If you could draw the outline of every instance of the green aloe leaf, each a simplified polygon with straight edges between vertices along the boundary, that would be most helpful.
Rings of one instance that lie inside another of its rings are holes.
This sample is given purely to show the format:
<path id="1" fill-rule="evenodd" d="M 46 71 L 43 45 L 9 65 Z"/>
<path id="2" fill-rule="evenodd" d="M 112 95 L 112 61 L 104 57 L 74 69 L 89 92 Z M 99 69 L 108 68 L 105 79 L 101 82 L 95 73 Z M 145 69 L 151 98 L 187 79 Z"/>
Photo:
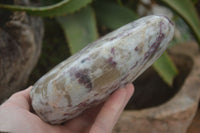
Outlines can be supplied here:
<path id="1" fill-rule="evenodd" d="M 138 16 L 130 9 L 126 7 L 122 6 L 119 5 L 113 2 L 97 1 L 96 1 L 94 5 L 98 22 L 103 25 L 107 27 L 108 28 L 113 30 L 118 28 L 138 18 Z"/>
<path id="2" fill-rule="evenodd" d="M 165 51 L 164 53 L 153 65 L 154 68 L 165 82 L 170 86 L 172 86 L 173 85 L 173 81 L 176 76 L 178 73 L 178 71 L 176 67 L 171 59 Z"/>
<path id="3" fill-rule="evenodd" d="M 59 17 L 57 19 L 63 29 L 70 48 L 70 52 L 73 54 L 77 52 L 87 45 L 89 43 L 95 41 L 98 37 L 96 22 L 95 15 L 93 9 L 89 6 L 85 8 L 84 8 L 78 12 L 75 13 L 70 15 Z"/>
<path id="4" fill-rule="evenodd" d="M 40 3 L 43 5 L 52 5 L 62 1 L 63 0 L 40 0 Z"/>
<path id="5" fill-rule="evenodd" d="M 182 18 L 186 21 L 193 31 L 196 37 L 198 42 L 199 42 L 199 46 L 200 44 L 200 22 L 198 16 L 198 15 L 193 4 L 191 0 L 161 0 L 167 4 L 178 13 L 182 16 Z"/>
<path id="6" fill-rule="evenodd" d="M 29 7 L 16 5 L 12 5 L 0 4 L 0 8 L 15 11 L 25 11 L 30 14 L 32 15 L 36 15 L 45 17 L 49 17 L 65 15 L 69 13 L 72 13 L 89 4 L 93 0 L 64 0 L 62 1 L 52 5 L 40 7 Z"/>

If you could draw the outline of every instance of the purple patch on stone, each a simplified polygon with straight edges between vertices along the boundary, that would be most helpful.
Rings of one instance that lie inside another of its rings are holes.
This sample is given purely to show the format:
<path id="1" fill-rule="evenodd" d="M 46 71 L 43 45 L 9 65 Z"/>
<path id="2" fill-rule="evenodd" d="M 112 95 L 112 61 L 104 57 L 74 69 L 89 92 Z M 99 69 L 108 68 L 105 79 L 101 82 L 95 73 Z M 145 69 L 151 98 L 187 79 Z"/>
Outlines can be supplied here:
<path id="1" fill-rule="evenodd" d="M 69 113 L 64 113 L 63 116 L 68 116 L 72 114 Z"/>
<path id="2" fill-rule="evenodd" d="M 86 88 L 91 89 L 92 89 L 92 84 L 91 80 L 89 76 L 89 70 L 87 69 L 82 69 L 84 70 L 80 70 L 75 73 L 75 77 L 77 78 L 79 83 L 85 86 Z"/>
<path id="3" fill-rule="evenodd" d="M 82 102 L 76 106 L 80 107 L 78 108 L 81 108 L 86 107 L 88 103 L 84 102 Z"/>
<path id="4" fill-rule="evenodd" d="M 94 94 L 94 96 L 98 96 L 100 94 Z"/>
<path id="5" fill-rule="evenodd" d="M 105 61 L 111 65 L 111 66 L 116 67 L 117 63 L 118 62 L 113 61 L 113 59 L 114 58 L 110 57 Z"/>
<path id="6" fill-rule="evenodd" d="M 151 45 L 149 49 L 144 55 L 144 61 L 148 59 L 151 59 L 154 54 L 158 49 L 161 43 L 165 36 L 162 32 L 162 24 L 164 23 L 160 22 L 160 31 L 159 35 L 156 39 L 156 41 Z"/>
<path id="7" fill-rule="evenodd" d="M 68 107 L 72 107 L 71 103 L 69 106 L 68 104 Z"/>
<path id="8" fill-rule="evenodd" d="M 169 21 L 170 24 L 174 26 L 174 24 L 167 16 L 163 16 Z"/>
<path id="9" fill-rule="evenodd" d="M 159 16 L 166 18 L 169 22 L 170 24 L 174 26 L 174 24 L 167 16 L 163 15 L 156 15 Z"/>
<path id="10" fill-rule="evenodd" d="M 136 63 L 130 68 L 131 70 L 135 68 L 138 64 L 138 61 L 136 61 Z"/>
<path id="11" fill-rule="evenodd" d="M 113 48 L 115 47 L 111 48 L 111 54 L 114 55 L 115 55 L 115 48 Z"/>
<path id="12" fill-rule="evenodd" d="M 136 45 L 135 50 L 136 51 L 140 50 L 139 49 Z"/>
<path id="13" fill-rule="evenodd" d="M 127 79 L 129 75 L 129 72 L 128 74 L 124 76 L 121 80 L 122 81 L 127 80 Z"/>

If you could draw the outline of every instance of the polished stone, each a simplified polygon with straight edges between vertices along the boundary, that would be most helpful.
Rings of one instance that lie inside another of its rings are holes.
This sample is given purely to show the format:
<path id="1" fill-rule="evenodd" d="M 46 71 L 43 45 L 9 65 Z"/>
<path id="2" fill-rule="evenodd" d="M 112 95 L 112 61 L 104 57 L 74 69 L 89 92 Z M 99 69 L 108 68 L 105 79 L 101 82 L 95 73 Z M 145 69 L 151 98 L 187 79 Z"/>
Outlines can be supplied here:
<path id="1" fill-rule="evenodd" d="M 114 91 L 120 87 L 122 87 L 133 81 L 155 61 L 164 51 L 167 47 L 174 34 L 174 26 L 170 20 L 163 16 L 154 16 L 145 17 L 128 24 L 114 31 L 94 42 L 90 44 L 79 52 L 68 59 L 62 62 L 36 82 L 31 92 L 32 105 L 37 114 L 44 120 L 52 124 L 59 124 L 76 116 L 86 109 L 103 101 Z"/>

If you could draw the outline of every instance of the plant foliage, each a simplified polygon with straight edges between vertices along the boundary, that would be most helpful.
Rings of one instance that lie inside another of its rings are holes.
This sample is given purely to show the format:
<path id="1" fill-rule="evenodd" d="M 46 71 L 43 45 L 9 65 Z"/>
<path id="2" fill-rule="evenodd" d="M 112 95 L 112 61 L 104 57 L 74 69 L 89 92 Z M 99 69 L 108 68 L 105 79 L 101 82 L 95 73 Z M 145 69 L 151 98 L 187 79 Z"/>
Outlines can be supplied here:
<path id="1" fill-rule="evenodd" d="M 39 7 L 31 7 L 16 5 L 12 5 L 0 4 L 0 8 L 8 10 L 19 11 L 25 11 L 30 14 L 32 15 L 36 15 L 44 17 L 51 17 L 64 15 L 75 12 L 76 11 L 83 7 L 84 7 L 89 4 L 93 0 L 64 0 L 62 1 L 61 1 L 52 5 L 45 6 Z"/>

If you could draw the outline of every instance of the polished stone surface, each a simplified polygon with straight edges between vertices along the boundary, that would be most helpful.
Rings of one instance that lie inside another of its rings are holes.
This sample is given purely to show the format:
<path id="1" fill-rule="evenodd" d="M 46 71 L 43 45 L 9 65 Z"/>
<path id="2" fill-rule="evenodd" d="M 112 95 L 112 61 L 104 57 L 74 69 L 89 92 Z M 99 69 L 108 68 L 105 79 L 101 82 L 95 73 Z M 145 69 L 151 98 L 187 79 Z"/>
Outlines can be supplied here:
<path id="1" fill-rule="evenodd" d="M 31 92 L 32 104 L 33 107 L 36 112 L 43 120 L 53 124 L 61 123 L 76 116 L 86 109 L 105 100 L 111 93 L 120 87 L 132 82 L 158 58 L 168 46 L 168 45 L 174 34 L 174 26 L 170 20 L 163 16 L 147 16 L 124 26 L 109 34 L 90 44 L 79 52 L 68 59 L 62 62 L 36 82 Z"/>

